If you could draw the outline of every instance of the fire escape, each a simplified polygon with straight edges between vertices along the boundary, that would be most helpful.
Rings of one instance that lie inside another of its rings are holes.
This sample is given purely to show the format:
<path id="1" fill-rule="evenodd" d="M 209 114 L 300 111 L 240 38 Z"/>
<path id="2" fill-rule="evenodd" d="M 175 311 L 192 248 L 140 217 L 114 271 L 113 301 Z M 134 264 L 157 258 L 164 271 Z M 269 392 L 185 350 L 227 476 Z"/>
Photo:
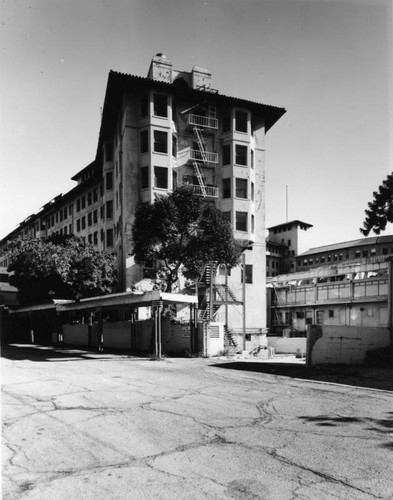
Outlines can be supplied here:
<path id="1" fill-rule="evenodd" d="M 191 149 L 189 161 L 192 163 L 198 183 L 193 185 L 194 192 L 202 197 L 218 198 L 218 188 L 212 185 L 207 184 L 203 175 L 204 169 L 209 169 L 214 168 L 218 163 L 218 157 L 217 153 L 208 151 L 206 145 L 205 136 L 215 134 L 218 129 L 218 120 L 216 114 L 216 108 L 212 106 L 208 106 L 207 114 L 206 116 L 190 113 L 188 116 L 188 128 L 192 128 L 198 149 Z"/>

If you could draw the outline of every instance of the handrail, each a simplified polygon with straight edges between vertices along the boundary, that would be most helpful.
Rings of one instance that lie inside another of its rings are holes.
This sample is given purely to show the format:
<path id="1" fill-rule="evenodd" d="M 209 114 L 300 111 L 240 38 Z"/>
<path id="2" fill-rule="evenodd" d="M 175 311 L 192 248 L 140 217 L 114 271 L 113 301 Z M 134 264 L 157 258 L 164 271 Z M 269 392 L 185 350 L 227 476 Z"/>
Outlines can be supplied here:
<path id="1" fill-rule="evenodd" d="M 204 154 L 207 162 L 210 163 L 218 163 L 218 154 L 213 152 L 209 152 L 205 151 Z M 203 155 L 201 151 L 192 149 L 190 151 L 190 158 L 191 160 L 204 161 Z"/>
<path id="2" fill-rule="evenodd" d="M 212 129 L 217 130 L 218 130 L 218 119 L 194 114 L 190 114 L 188 117 L 188 124 L 191 126 L 195 126 Z"/>

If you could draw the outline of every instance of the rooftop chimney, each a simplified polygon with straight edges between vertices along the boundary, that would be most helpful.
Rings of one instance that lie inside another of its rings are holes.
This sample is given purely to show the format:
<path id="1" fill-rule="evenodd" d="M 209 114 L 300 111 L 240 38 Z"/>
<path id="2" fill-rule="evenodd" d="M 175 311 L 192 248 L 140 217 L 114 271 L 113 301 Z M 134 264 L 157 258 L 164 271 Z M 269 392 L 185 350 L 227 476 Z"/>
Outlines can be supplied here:
<path id="1" fill-rule="evenodd" d="M 153 56 L 149 70 L 148 74 L 148 78 L 153 80 L 160 81 L 168 83 L 172 83 L 172 62 L 167 58 L 165 54 L 161 53 L 157 53 L 157 54 Z"/>

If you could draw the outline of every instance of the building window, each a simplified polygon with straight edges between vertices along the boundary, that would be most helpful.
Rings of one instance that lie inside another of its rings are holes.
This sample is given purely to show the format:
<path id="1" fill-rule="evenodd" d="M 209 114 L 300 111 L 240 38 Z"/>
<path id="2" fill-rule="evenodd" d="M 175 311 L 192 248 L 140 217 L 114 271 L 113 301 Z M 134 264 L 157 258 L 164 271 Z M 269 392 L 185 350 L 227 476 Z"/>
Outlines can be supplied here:
<path id="1" fill-rule="evenodd" d="M 98 200 L 98 193 L 96 187 L 93 191 L 93 202 L 97 202 Z"/>
<path id="2" fill-rule="evenodd" d="M 223 165 L 229 165 L 231 162 L 231 146 L 229 143 L 228 145 L 224 145 L 222 148 L 222 157 Z"/>
<path id="3" fill-rule="evenodd" d="M 230 198 L 231 196 L 231 178 L 226 178 L 222 180 L 223 186 L 223 198 Z"/>
<path id="4" fill-rule="evenodd" d="M 81 219 L 81 227 L 83 231 L 86 227 L 86 220 L 84 215 Z"/>
<path id="5" fill-rule="evenodd" d="M 168 150 L 167 139 L 167 134 L 166 132 L 158 131 L 154 131 L 154 152 L 165 153 L 167 154 Z"/>
<path id="6" fill-rule="evenodd" d="M 376 256 L 377 252 L 376 248 L 372 248 L 370 251 L 370 256 Z"/>
<path id="7" fill-rule="evenodd" d="M 176 136 L 173 135 L 172 138 L 172 155 L 173 157 L 177 157 L 177 140 Z"/>
<path id="8" fill-rule="evenodd" d="M 113 229 L 107 229 L 106 234 L 106 246 L 108 247 L 112 247 L 113 245 Z"/>
<path id="9" fill-rule="evenodd" d="M 245 179 L 236 178 L 236 197 L 238 198 L 247 199 L 248 197 L 247 187 L 248 181 L 249 180 Z"/>
<path id="10" fill-rule="evenodd" d="M 164 167 L 154 167 L 154 187 L 157 188 L 164 189 L 168 189 L 168 169 Z"/>
<path id="11" fill-rule="evenodd" d="M 333 318 L 334 316 L 334 310 L 329 310 L 329 318 Z"/>
<path id="12" fill-rule="evenodd" d="M 89 244 L 92 244 L 92 234 L 89 234 L 88 236 L 88 240 Z"/>
<path id="13" fill-rule="evenodd" d="M 63 214 L 64 221 L 67 217 L 67 208 L 66 206 L 63 210 L 63 211 L 64 216 Z"/>
<path id="14" fill-rule="evenodd" d="M 247 134 L 247 113 L 242 111 L 236 111 L 235 116 L 235 127 L 236 131 L 242 132 L 246 132 Z"/>
<path id="15" fill-rule="evenodd" d="M 145 189 L 149 188 L 149 167 L 141 167 L 141 171 L 140 169 L 141 175 L 141 189 Z"/>
<path id="16" fill-rule="evenodd" d="M 288 247 L 292 246 L 291 245 L 291 239 L 288 239 Z"/>
<path id="17" fill-rule="evenodd" d="M 168 100 L 166 95 L 158 94 L 154 94 L 154 114 L 155 116 L 166 117 L 168 116 Z"/>
<path id="18" fill-rule="evenodd" d="M 90 191 L 89 190 L 87 200 L 88 206 L 92 204 L 92 192 Z"/>
<path id="19" fill-rule="evenodd" d="M 88 225 L 89 227 L 92 226 L 92 215 L 91 211 L 88 215 Z"/>
<path id="20" fill-rule="evenodd" d="M 255 233 L 255 218 L 253 214 L 251 214 L 251 232 L 254 233 Z"/>
<path id="21" fill-rule="evenodd" d="M 368 251 L 367 250 L 363 250 L 362 253 L 362 257 L 368 257 Z"/>
<path id="22" fill-rule="evenodd" d="M 97 231 L 93 233 L 93 241 L 94 245 L 97 245 L 98 243 L 98 233 Z"/>
<path id="23" fill-rule="evenodd" d="M 318 311 L 316 311 L 316 323 L 319 324 L 324 324 L 324 311 L 320 310 Z"/>
<path id="24" fill-rule="evenodd" d="M 144 117 L 148 116 L 149 112 L 149 100 L 148 95 L 143 95 L 140 102 L 140 117 Z"/>
<path id="25" fill-rule="evenodd" d="M 238 165 L 247 166 L 247 146 L 240 145 L 236 145 L 235 148 L 235 163 Z"/>
<path id="26" fill-rule="evenodd" d="M 222 212 L 222 218 L 228 222 L 231 223 L 231 212 L 229 211 L 225 211 L 227 212 Z"/>
<path id="27" fill-rule="evenodd" d="M 103 204 L 100 208 L 100 218 L 103 219 L 104 219 L 104 206 Z"/>
<path id="28" fill-rule="evenodd" d="M 325 262 L 325 256 L 321 256 L 320 260 L 322 264 L 323 263 Z"/>
<path id="29" fill-rule="evenodd" d="M 80 219 L 77 219 L 76 224 L 77 232 L 80 232 L 81 228 L 81 223 Z"/>
<path id="30" fill-rule="evenodd" d="M 112 219 L 113 217 L 113 202 L 114 201 L 110 200 L 106 202 L 106 218 L 108 219 Z"/>
<path id="31" fill-rule="evenodd" d="M 255 187 L 253 182 L 251 182 L 251 200 L 254 201 L 255 197 Z"/>
<path id="32" fill-rule="evenodd" d="M 251 168 L 254 169 L 254 152 L 255 151 L 251 150 Z"/>
<path id="33" fill-rule="evenodd" d="M 146 153 L 149 151 L 149 147 L 148 132 L 147 130 L 140 132 L 140 153 Z"/>
<path id="34" fill-rule="evenodd" d="M 98 214 L 97 210 L 94 210 L 93 215 L 93 221 L 95 225 L 98 221 Z"/>
<path id="35" fill-rule="evenodd" d="M 238 212 L 237 210 L 236 215 L 236 222 L 235 229 L 238 231 L 247 232 L 248 228 L 248 223 L 247 225 L 248 217 L 248 213 L 246 212 Z"/>
<path id="36" fill-rule="evenodd" d="M 113 188 L 113 173 L 111 170 L 110 172 L 106 172 L 106 178 L 105 176 L 106 182 L 106 190 L 112 190 Z"/>
<path id="37" fill-rule="evenodd" d="M 231 130 L 231 116 L 230 111 L 225 111 L 222 118 L 222 133 L 227 132 Z"/>
<path id="38" fill-rule="evenodd" d="M 245 281 L 246 285 L 248 282 L 249 284 L 253 283 L 253 266 L 251 265 L 246 264 L 245 267 Z M 242 267 L 241 280 L 242 284 L 243 282 L 243 280 L 244 272 Z"/>

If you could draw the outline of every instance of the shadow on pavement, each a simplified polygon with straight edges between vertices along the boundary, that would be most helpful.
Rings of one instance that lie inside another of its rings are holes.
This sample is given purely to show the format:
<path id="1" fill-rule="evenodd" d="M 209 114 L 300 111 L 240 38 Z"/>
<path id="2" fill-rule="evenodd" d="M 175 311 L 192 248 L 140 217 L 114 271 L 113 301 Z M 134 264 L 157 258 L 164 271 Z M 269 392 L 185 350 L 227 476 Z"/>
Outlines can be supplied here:
<path id="1" fill-rule="evenodd" d="M 39 362 L 45 361 L 54 362 L 85 360 L 104 360 L 113 359 L 113 356 L 118 356 L 122 358 L 126 357 L 132 359 L 149 359 L 149 357 L 123 350 L 109 349 L 105 349 L 101 353 L 93 348 L 89 349 L 69 346 L 51 346 L 37 345 L 14 344 L 1 346 L 1 357 L 12 360 L 27 360 Z"/>
<path id="2" fill-rule="evenodd" d="M 245 362 L 239 361 L 234 362 L 220 363 L 213 365 L 218 368 L 263 373 L 299 379 L 332 383 L 391 391 L 393 391 L 393 368 L 364 367 L 358 366 L 355 367 L 341 366 L 309 366 L 300 364 L 282 363 Z"/>
<path id="3" fill-rule="evenodd" d="M 393 412 L 386 412 L 386 418 L 377 419 L 366 417 L 349 417 L 324 415 L 314 416 L 300 416 L 299 419 L 311 424 L 321 427 L 334 427 L 353 424 L 358 424 L 364 427 L 369 431 L 373 431 L 383 436 L 390 437 L 393 427 Z M 393 451 L 393 442 L 388 442 L 379 444 L 380 447 Z"/>

